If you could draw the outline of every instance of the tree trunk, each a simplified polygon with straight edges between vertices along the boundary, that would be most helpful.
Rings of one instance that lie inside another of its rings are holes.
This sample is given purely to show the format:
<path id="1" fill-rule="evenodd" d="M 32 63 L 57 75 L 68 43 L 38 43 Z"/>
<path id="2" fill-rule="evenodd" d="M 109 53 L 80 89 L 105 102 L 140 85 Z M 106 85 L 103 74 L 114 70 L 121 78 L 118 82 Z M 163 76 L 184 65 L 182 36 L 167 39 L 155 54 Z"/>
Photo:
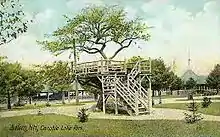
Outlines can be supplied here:
<path id="1" fill-rule="evenodd" d="M 68 90 L 68 103 L 70 103 L 70 92 Z"/>
<path id="2" fill-rule="evenodd" d="M 219 88 L 217 88 L 217 92 L 216 94 L 217 96 L 219 92 Z"/>
<path id="3" fill-rule="evenodd" d="M 8 97 L 7 104 L 7 109 L 11 109 L 11 101 L 10 92 L 8 90 L 7 95 L 7 99 Z"/>
<path id="4" fill-rule="evenodd" d="M 188 100 L 193 100 L 193 94 L 189 89 L 188 94 Z"/>
<path id="5" fill-rule="evenodd" d="M 153 89 L 152 91 L 152 97 L 156 96 L 155 95 L 155 91 Z"/>
<path id="6" fill-rule="evenodd" d="M 81 99 L 83 99 L 84 91 L 80 92 L 82 93 Z"/>
<path id="7" fill-rule="evenodd" d="M 96 102 L 98 98 L 98 94 L 94 93 L 94 99 Z"/>
<path id="8" fill-rule="evenodd" d="M 62 91 L 62 104 L 65 104 L 65 93 L 66 92 Z"/>
<path id="9" fill-rule="evenodd" d="M 102 110 L 103 108 L 103 99 L 102 94 L 100 94 L 99 99 L 98 99 L 96 107 L 97 107 L 97 108 Z"/>
<path id="10" fill-rule="evenodd" d="M 49 104 L 49 90 L 47 93 L 47 101 Z"/>
<path id="11" fill-rule="evenodd" d="M 18 97 L 18 101 L 17 101 L 20 106 L 21 103 L 21 99 L 19 95 Z"/>
<path id="12" fill-rule="evenodd" d="M 162 104 L 161 91 L 160 89 L 159 92 L 159 104 Z"/>
<path id="13" fill-rule="evenodd" d="M 32 96 L 29 96 L 29 104 L 32 104 Z"/>

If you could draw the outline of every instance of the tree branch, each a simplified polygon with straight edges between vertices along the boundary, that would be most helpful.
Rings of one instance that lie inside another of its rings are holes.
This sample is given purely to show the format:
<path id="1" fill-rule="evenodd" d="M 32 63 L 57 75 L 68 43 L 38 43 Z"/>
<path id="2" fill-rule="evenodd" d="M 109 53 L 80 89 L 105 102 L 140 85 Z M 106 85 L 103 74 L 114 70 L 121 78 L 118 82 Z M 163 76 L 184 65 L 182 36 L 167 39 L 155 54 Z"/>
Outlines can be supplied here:
<path id="1" fill-rule="evenodd" d="M 120 43 L 121 47 L 114 53 L 112 57 L 108 58 L 111 59 L 112 59 L 122 50 L 129 47 L 133 40 L 130 40 L 128 44 L 125 46 L 122 45 L 122 43 Z"/>

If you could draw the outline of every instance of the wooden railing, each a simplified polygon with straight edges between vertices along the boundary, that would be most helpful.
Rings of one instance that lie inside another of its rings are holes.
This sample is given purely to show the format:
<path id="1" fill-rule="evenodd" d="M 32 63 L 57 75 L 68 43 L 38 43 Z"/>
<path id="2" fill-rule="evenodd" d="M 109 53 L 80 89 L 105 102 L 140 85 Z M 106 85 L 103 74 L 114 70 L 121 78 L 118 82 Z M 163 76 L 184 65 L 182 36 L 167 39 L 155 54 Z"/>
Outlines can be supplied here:
<path id="1" fill-rule="evenodd" d="M 75 70 L 74 68 L 74 72 L 80 75 L 81 74 L 96 74 L 111 73 L 118 72 L 118 73 L 122 72 L 126 73 L 129 68 L 132 69 L 135 65 L 137 63 L 128 63 L 125 61 L 110 60 L 104 59 L 106 60 L 100 60 L 89 62 L 85 62 L 77 64 L 77 66 Z M 145 71 L 149 71 L 150 69 L 150 61 L 148 60 L 144 60 L 139 63 L 140 65 L 141 70 Z"/>

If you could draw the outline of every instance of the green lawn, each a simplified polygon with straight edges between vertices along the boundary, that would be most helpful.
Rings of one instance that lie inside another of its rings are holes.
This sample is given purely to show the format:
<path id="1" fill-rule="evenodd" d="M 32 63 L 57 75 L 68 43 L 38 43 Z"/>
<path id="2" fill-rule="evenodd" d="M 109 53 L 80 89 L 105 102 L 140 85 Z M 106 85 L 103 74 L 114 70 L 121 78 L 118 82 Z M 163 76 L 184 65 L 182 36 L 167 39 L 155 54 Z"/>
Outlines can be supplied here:
<path id="1" fill-rule="evenodd" d="M 0 136 L 3 137 L 15 137 L 13 136 L 20 137 L 86 137 L 120 137 L 197 137 L 201 136 L 218 137 L 220 136 L 220 132 L 219 128 L 220 126 L 220 122 L 213 122 L 201 121 L 195 124 L 187 124 L 183 121 L 169 120 L 153 120 L 143 121 L 121 120 L 101 120 L 91 119 L 86 123 L 79 123 L 77 119 L 73 117 L 64 116 L 60 115 L 45 115 L 41 116 L 31 115 L 26 116 L 22 116 L 7 118 L 0 118 Z M 12 125 L 17 126 L 20 124 L 21 130 L 10 130 Z M 57 130 L 53 130 L 49 129 L 45 130 L 45 127 L 49 126 L 57 126 L 58 128 Z M 66 130 L 61 130 L 62 126 L 76 127 L 74 129 Z M 35 126 L 33 125 L 37 126 L 31 130 L 30 126 Z"/>
<path id="2" fill-rule="evenodd" d="M 196 103 L 199 105 L 199 109 L 198 110 L 200 113 L 212 115 L 220 116 L 220 102 L 214 102 L 207 108 L 203 108 L 201 107 L 201 103 Z M 171 103 L 167 104 L 163 104 L 153 106 L 156 108 L 166 108 L 181 109 L 186 110 L 187 108 L 187 103 Z"/>
<path id="3" fill-rule="evenodd" d="M 186 96 L 182 96 L 170 95 L 163 95 L 161 96 L 162 99 L 171 98 L 184 98 Z M 161 98 L 158 96 L 155 96 L 152 98 L 157 99 Z"/>
<path id="4" fill-rule="evenodd" d="M 37 104 L 36 106 L 33 104 L 26 104 L 25 106 L 17 107 L 12 106 L 12 107 L 11 111 L 15 110 L 19 110 L 32 109 L 37 109 L 46 107 L 46 103 L 44 104 Z M 54 107 L 67 106 L 73 106 L 84 105 L 86 103 L 91 103 L 95 101 L 82 101 L 84 102 L 80 102 L 79 104 L 74 103 L 68 104 L 60 104 L 62 103 L 58 104 L 52 104 L 52 102 L 50 107 Z M 5 111 L 8 109 L 4 108 L 0 108 L 0 111 Z"/>
<path id="5" fill-rule="evenodd" d="M 172 98 L 187 98 L 187 95 L 183 96 L 184 95 L 179 96 L 181 95 L 162 95 L 161 98 L 163 99 Z M 153 98 L 155 99 L 159 99 L 161 97 L 158 96 L 154 96 Z M 198 97 L 202 95 L 199 94 L 195 94 L 197 95 L 194 95 L 194 97 Z"/>
<path id="6" fill-rule="evenodd" d="M 187 97 L 184 99 L 176 99 L 176 101 L 188 101 Z M 211 100 L 220 100 L 220 97 L 211 97 Z M 202 98 L 195 98 L 194 100 L 202 101 L 204 99 Z"/>

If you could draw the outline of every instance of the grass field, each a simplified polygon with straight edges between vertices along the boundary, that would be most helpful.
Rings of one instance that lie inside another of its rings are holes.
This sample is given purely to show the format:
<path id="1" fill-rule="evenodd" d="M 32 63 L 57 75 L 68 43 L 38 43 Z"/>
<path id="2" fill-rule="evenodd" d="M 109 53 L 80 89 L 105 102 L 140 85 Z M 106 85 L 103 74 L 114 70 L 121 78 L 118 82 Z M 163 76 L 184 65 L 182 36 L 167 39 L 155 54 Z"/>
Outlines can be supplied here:
<path id="1" fill-rule="evenodd" d="M 211 115 L 220 116 L 220 102 L 214 102 L 207 108 L 203 108 L 201 107 L 201 103 L 196 103 L 199 105 L 199 109 L 198 110 L 200 113 L 207 114 Z M 153 106 L 156 108 L 169 108 L 178 109 L 187 110 L 187 103 L 170 103 L 168 104 L 161 104 Z"/>
<path id="2" fill-rule="evenodd" d="M 211 100 L 220 100 L 220 97 L 211 97 Z M 176 101 L 188 101 L 187 97 L 186 99 L 176 99 Z M 200 98 L 195 98 L 194 100 L 202 101 L 204 99 Z"/>
<path id="3" fill-rule="evenodd" d="M 163 95 L 162 94 L 161 99 L 174 98 L 183 98 L 187 96 L 182 96 L 168 95 Z M 155 99 L 159 99 L 161 97 L 157 96 L 152 97 Z"/>
<path id="4" fill-rule="evenodd" d="M 44 104 L 37 104 L 36 106 L 33 104 L 26 104 L 25 106 L 17 107 L 12 106 L 12 107 L 11 111 L 18 110 L 33 109 L 37 109 L 46 107 L 46 106 L 45 102 Z M 52 102 L 50 107 L 54 107 L 67 106 L 75 106 L 84 105 L 86 103 L 91 103 L 95 101 L 82 101 L 84 102 L 80 102 L 79 104 L 74 103 L 68 104 L 60 104 L 62 103 L 58 104 L 52 104 Z M 0 108 L 0 111 L 5 111 L 8 109 L 4 108 Z"/>
<path id="5" fill-rule="evenodd" d="M 79 123 L 77 119 L 73 117 L 64 116 L 60 115 L 45 115 L 39 116 L 30 115 L 26 116 L 22 116 L 7 118 L 0 118 L 0 136 L 3 137 L 202 137 L 200 136 L 209 137 L 220 137 L 220 132 L 219 128 L 220 126 L 220 122 L 213 122 L 201 121 L 195 124 L 187 124 L 183 121 L 159 120 L 137 121 L 121 120 L 101 120 L 91 119 L 86 123 Z M 10 129 L 12 126 L 16 126 L 20 125 L 20 130 Z M 53 126 L 57 126 L 57 130 L 50 128 L 48 128 Z M 67 126 L 75 128 L 67 130 Z"/>

